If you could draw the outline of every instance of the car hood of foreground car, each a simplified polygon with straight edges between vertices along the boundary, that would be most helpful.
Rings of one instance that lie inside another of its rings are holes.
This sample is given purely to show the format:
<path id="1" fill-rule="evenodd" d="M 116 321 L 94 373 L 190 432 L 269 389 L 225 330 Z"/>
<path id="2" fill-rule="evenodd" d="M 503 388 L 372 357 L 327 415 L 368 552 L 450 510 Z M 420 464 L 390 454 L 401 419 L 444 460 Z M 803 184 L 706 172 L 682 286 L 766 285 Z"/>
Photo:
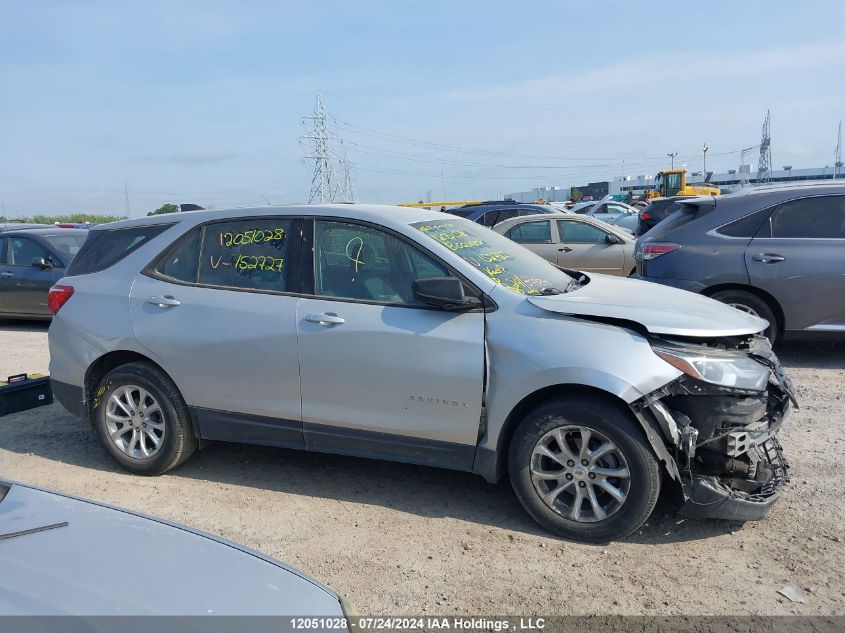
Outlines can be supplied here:
<path id="1" fill-rule="evenodd" d="M 591 274 L 588 282 L 580 288 L 563 294 L 544 296 L 529 296 L 528 301 L 544 310 L 567 315 L 586 316 L 624 320 L 639 323 L 651 333 L 656 334 L 708 338 L 714 337 L 748 335 L 760 332 L 768 326 L 766 321 L 704 296 L 651 282 L 598 274 Z"/>
<path id="2" fill-rule="evenodd" d="M 0 595 L 0 615 L 155 615 L 178 616 L 201 615 L 307 615 L 342 616 L 338 597 L 323 586 L 279 562 L 225 540 L 164 521 L 0 479 Z"/>

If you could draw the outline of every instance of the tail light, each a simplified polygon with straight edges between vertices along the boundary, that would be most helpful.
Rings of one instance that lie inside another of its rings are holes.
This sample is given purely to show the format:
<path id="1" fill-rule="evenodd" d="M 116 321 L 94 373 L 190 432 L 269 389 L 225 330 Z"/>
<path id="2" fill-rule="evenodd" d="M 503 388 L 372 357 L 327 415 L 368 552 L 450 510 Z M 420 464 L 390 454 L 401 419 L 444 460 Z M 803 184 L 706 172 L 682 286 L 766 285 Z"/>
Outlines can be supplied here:
<path id="1" fill-rule="evenodd" d="M 674 243 L 660 243 L 652 242 L 644 246 L 642 250 L 642 259 L 646 261 L 656 259 L 656 258 L 679 249 L 681 245 Z"/>
<path id="2" fill-rule="evenodd" d="M 652 219 L 649 213 L 644 211 L 640 213 L 639 217 L 641 220 L 648 221 Z"/>
<path id="3" fill-rule="evenodd" d="M 48 294 L 47 303 L 50 310 L 53 314 L 56 314 L 72 295 L 75 289 L 71 286 L 61 285 L 55 285 L 50 288 Z"/>

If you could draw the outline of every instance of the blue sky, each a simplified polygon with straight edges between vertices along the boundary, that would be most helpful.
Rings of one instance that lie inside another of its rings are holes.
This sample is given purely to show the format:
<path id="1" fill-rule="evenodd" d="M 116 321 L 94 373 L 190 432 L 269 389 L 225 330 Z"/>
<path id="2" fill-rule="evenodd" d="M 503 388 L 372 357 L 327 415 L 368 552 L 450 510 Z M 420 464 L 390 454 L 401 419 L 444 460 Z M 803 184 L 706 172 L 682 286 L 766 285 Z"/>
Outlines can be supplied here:
<path id="1" fill-rule="evenodd" d="M 832 164 L 836 123 L 845 117 L 845 4 L 829 2 L 555 2 L 437 1 L 411 2 L 227 2 L 174 0 L 167 2 L 3 2 L 0 6 L 0 193 L 7 215 L 48 212 L 124 213 L 124 181 L 134 216 L 170 201 L 218 206 L 306 201 L 312 170 L 297 139 L 304 131 L 299 118 L 311 110 L 320 90 L 348 147 L 360 200 L 385 203 L 419 200 L 430 190 L 434 198 L 471 199 L 548 185 L 569 185 L 621 175 L 651 174 L 667 163 L 666 152 L 677 151 L 691 169 L 701 169 L 701 144 L 709 143 L 708 170 L 737 167 L 740 148 L 758 143 L 765 109 L 772 108 L 773 165 L 816 166 Z"/>

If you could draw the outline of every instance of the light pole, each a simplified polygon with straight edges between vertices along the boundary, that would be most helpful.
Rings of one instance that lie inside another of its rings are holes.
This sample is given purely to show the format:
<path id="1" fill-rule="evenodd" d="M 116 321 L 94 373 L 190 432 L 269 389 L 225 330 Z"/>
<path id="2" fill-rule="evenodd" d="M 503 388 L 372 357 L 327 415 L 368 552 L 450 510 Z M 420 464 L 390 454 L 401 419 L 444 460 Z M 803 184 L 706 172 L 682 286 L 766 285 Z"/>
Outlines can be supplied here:
<path id="1" fill-rule="evenodd" d="M 706 152 L 708 151 L 709 147 L 706 142 L 703 145 L 702 149 L 703 153 L 703 173 L 706 179 L 707 176 L 706 163 Z"/>
<path id="2" fill-rule="evenodd" d="M 678 154 L 678 152 L 671 152 L 666 154 L 668 155 L 667 156 L 671 158 L 671 168 L 674 169 L 674 160 L 675 158 Z"/>

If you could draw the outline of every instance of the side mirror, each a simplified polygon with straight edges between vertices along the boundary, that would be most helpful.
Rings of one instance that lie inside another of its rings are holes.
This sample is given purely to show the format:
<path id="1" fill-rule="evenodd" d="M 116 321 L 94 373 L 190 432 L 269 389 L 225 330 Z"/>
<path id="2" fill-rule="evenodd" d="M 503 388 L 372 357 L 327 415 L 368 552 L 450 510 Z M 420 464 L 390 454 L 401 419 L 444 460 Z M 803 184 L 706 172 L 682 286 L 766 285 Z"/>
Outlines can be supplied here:
<path id="1" fill-rule="evenodd" d="M 54 264 L 49 260 L 42 257 L 36 257 L 31 261 L 31 266 L 36 267 L 42 270 L 49 270 L 53 268 Z"/>
<path id="2" fill-rule="evenodd" d="M 480 305 L 480 300 L 474 297 L 466 297 L 463 284 L 458 278 L 451 277 L 440 277 L 415 280 L 412 284 L 413 295 L 418 300 L 426 304 L 450 310 L 460 310 L 471 309 Z"/>
<path id="3" fill-rule="evenodd" d="M 612 234 L 607 234 L 605 238 L 605 243 L 608 244 L 619 244 L 623 241 L 617 236 Z"/>

